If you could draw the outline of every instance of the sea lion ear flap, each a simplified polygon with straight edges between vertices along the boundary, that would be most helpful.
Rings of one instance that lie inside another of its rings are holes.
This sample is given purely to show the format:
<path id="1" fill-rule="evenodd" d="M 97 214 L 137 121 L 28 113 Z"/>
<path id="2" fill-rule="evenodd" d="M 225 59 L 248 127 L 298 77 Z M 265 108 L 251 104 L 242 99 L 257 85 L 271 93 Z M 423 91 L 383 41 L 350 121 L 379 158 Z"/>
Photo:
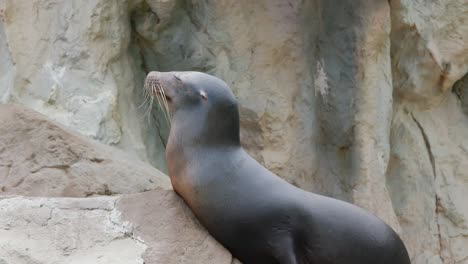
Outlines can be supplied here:
<path id="1" fill-rule="evenodd" d="M 207 95 L 205 91 L 201 90 L 200 93 L 201 97 L 205 100 L 207 100 Z"/>

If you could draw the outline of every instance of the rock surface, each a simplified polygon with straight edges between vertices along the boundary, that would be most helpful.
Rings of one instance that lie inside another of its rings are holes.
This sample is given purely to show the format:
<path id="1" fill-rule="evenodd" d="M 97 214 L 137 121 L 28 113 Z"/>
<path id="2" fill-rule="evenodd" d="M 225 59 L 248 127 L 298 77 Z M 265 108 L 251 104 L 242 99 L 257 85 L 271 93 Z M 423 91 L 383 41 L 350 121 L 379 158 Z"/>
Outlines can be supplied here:
<path id="1" fill-rule="evenodd" d="M 425 1 L 419 0 L 368 1 L 360 0 L 269 1 L 201 0 L 130 0 L 116 1 L 0 0 L 0 101 L 26 105 L 83 134 L 123 149 L 128 153 L 165 171 L 164 144 L 168 129 L 160 112 L 155 108 L 147 119 L 143 117 L 146 107 L 138 108 L 143 102 L 141 91 L 144 75 L 151 70 L 199 70 L 219 76 L 231 86 L 241 105 L 241 135 L 243 144 L 254 157 L 277 174 L 302 188 L 353 202 L 374 212 L 401 232 L 415 264 L 438 263 L 468 263 L 468 214 L 466 210 L 468 171 L 468 146 L 466 142 L 468 105 L 468 0 Z"/>
<path id="2" fill-rule="evenodd" d="M 402 233 L 413 256 L 413 263 L 468 263 L 468 211 L 466 206 L 468 182 L 468 157 L 466 136 L 468 132 L 468 120 L 464 96 L 467 86 L 463 78 L 468 72 L 468 6 L 467 0 L 457 1 L 435 1 L 431 2 L 400 0 L 391 2 L 392 29 L 390 37 L 392 42 L 391 49 L 393 90 L 393 120 L 390 139 L 391 153 L 387 173 L 387 179 L 394 207 L 402 229 Z"/>
<path id="3" fill-rule="evenodd" d="M 202 263 L 211 264 L 231 264 L 233 260 L 229 252 L 218 243 L 202 228 L 180 198 L 172 191 L 160 189 L 140 194 L 111 197 L 77 198 L 44 198 L 6 197 L 0 198 L 0 264 L 41 264 L 46 263 L 93 264 L 155 264 L 159 263 L 176 264 Z"/>
<path id="4" fill-rule="evenodd" d="M 153 189 L 160 186 L 170 189 L 170 182 L 167 176 L 149 165 L 129 156 L 123 152 L 85 137 L 51 121 L 41 114 L 18 105 L 7 104 L 0 107 L 0 195 L 57 196 L 80 197 L 95 195 L 108 195 L 140 192 Z"/>
<path id="5" fill-rule="evenodd" d="M 443 103 L 429 111 L 416 111 L 410 112 L 402 106 L 398 108 L 393 122 L 391 139 L 392 143 L 391 157 L 387 174 L 387 179 L 394 206 L 402 227 L 404 237 L 412 252 L 417 252 L 413 260 L 416 263 L 466 263 L 468 255 L 467 248 L 468 214 L 466 200 L 468 161 L 467 150 L 468 142 L 465 135 L 468 131 L 468 123 L 467 116 L 463 113 L 457 98 L 454 94 L 449 94 Z M 417 155 L 423 152 L 427 155 Z M 415 177 L 421 174 L 425 177 Z"/>
<path id="6" fill-rule="evenodd" d="M 142 160 L 148 160 L 164 170 L 165 166 L 163 146 L 154 124 L 144 122 L 143 114 L 145 110 L 137 108 L 143 102 L 141 90 L 144 74 L 140 68 L 140 54 L 130 45 L 132 38 L 130 14 L 135 1 L 111 1 L 107 0 L 87 1 L 58 1 L 40 0 L 32 2 L 28 0 L 0 0 L 0 62 L 2 71 L 0 75 L 0 101 L 5 102 L 16 102 L 24 104 L 85 135 L 108 144 L 117 144 Z"/>

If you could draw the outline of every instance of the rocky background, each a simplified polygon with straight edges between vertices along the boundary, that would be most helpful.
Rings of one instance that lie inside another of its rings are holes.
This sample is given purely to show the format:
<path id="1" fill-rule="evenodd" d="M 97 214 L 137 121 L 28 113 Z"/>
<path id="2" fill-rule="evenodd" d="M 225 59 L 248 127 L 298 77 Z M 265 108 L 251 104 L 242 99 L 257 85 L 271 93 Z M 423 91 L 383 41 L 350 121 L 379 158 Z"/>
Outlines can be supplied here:
<path id="1" fill-rule="evenodd" d="M 165 172 L 164 147 L 168 132 L 163 114 L 156 108 L 145 118 L 142 92 L 143 80 L 148 71 L 193 70 L 206 72 L 225 79 L 241 102 L 242 144 L 259 161 L 285 179 L 302 188 L 355 203 L 375 213 L 392 225 L 402 236 L 415 264 L 468 264 L 468 28 L 468 0 L 425 1 L 421 0 L 248 0 L 0 0 L 0 102 L 27 106 L 7 105 L 0 109 L 0 190 L 0 263 L 139 263 L 231 263 L 232 257 L 206 234 L 171 190 L 164 175 L 149 165 Z M 81 136 L 71 130 L 124 151 L 119 151 Z M 28 196 L 52 196 L 56 198 L 33 198 Z M 86 197 L 90 198 L 59 198 L 63 196 Z"/>

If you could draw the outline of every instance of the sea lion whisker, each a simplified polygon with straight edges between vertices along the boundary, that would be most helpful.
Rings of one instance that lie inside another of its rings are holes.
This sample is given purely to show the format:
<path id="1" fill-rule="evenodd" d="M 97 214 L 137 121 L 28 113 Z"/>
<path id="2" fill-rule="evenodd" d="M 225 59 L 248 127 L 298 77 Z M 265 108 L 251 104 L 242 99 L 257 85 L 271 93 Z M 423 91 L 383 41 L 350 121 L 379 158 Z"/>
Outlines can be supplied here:
<path id="1" fill-rule="evenodd" d="M 170 119 L 168 118 L 168 114 L 169 110 L 165 94 L 164 90 L 158 82 L 155 82 L 153 86 L 153 90 L 155 91 L 156 99 L 157 97 L 159 107 L 163 113 L 164 117 L 170 126 Z"/>
<path id="2" fill-rule="evenodd" d="M 168 106 L 167 99 L 164 89 L 159 85 L 159 91 L 161 92 L 161 96 L 164 106 L 164 115 L 169 126 L 170 126 L 169 108 Z"/>
<path id="3" fill-rule="evenodd" d="M 150 122 L 151 111 L 153 106 L 153 98 L 151 97 L 149 101 L 149 104 L 147 110 L 146 109 L 145 113 L 143 117 L 145 118 L 146 117 L 148 118 L 148 122 Z"/>
<path id="4" fill-rule="evenodd" d="M 166 110 L 167 118 L 169 126 L 171 125 L 171 114 L 169 110 L 169 107 L 167 102 L 168 98 L 169 97 L 165 96 L 166 102 Z M 169 100 L 171 99 L 170 97 Z"/>
<path id="5" fill-rule="evenodd" d="M 156 86 L 155 88 L 156 84 L 153 83 L 151 87 L 153 92 L 154 90 L 155 92 L 152 94 L 154 98 L 154 96 L 155 96 L 158 103 L 159 108 L 162 109 L 161 99 L 160 96 L 159 92 L 156 91 Z"/>
<path id="6" fill-rule="evenodd" d="M 139 109 L 143 107 L 148 101 L 150 97 L 148 93 L 146 92 L 144 92 L 144 96 L 143 101 L 137 108 Z"/>
<path id="7" fill-rule="evenodd" d="M 143 91 L 143 102 L 136 108 L 139 109 L 145 105 L 149 97 L 149 95 L 147 89 L 148 89 L 147 84 L 147 82 L 146 79 L 144 84 Z"/>

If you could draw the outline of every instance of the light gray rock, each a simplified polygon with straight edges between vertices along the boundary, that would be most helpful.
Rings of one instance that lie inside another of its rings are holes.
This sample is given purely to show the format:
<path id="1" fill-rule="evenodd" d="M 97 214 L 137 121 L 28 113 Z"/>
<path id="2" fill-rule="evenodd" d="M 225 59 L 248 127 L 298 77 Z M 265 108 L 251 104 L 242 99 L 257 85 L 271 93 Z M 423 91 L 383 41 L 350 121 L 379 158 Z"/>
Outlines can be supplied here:
<path id="1" fill-rule="evenodd" d="M 10 48 L 6 38 L 4 26 L 4 12 L 0 8 L 0 55 L 1 53 L 0 60 L 0 92 L 1 96 L 0 98 L 0 102 L 4 102 L 10 100 L 10 95 L 13 89 L 13 81 L 15 74 L 15 66 L 12 60 L 10 52 Z"/>
<path id="2" fill-rule="evenodd" d="M 0 90 L 2 94 L 0 102 L 16 102 L 26 105 L 48 116 L 52 119 L 87 136 L 109 144 L 115 144 L 143 160 L 150 162 L 165 172 L 164 147 L 155 125 L 150 123 L 143 118 L 145 107 L 138 108 L 143 102 L 141 90 L 144 73 L 141 67 L 141 55 L 133 43 L 130 15 L 132 11 L 132 6 L 141 1 L 111 1 L 107 0 L 83 1 L 36 0 L 32 3 L 28 0 L 0 0 L 0 45 L 1 59 Z"/>
<path id="3" fill-rule="evenodd" d="M 457 97 L 450 93 L 443 103 L 429 111 L 416 111 L 410 112 L 403 107 L 399 108 L 395 115 L 392 133 L 392 153 L 387 176 L 395 208 L 403 230 L 402 234 L 410 249 L 414 254 L 414 263 L 465 263 L 468 256 L 466 249 L 468 244 L 468 212 L 466 204 L 466 191 L 468 187 L 468 156 L 466 134 L 468 130 L 468 118 L 463 112 Z"/>
<path id="4" fill-rule="evenodd" d="M 466 197 L 468 173 L 467 167 L 466 136 L 468 132 L 468 119 L 466 115 L 466 79 L 468 56 L 468 26 L 466 22 L 468 11 L 468 1 L 412 1 L 400 0 L 391 2 L 392 30 L 391 35 L 392 47 L 391 51 L 394 92 L 394 112 L 391 137 L 391 155 L 387 173 L 387 179 L 394 207 L 400 221 L 403 237 L 412 253 L 414 263 L 467 263 L 468 259 L 467 224 Z"/>
<path id="5" fill-rule="evenodd" d="M 401 97 L 415 105 L 424 108 L 428 108 L 444 99 L 454 83 L 468 72 L 468 57 L 467 52 L 468 34 L 468 23 L 466 23 L 468 8 L 468 2 L 464 0 L 436 1 L 410 0 L 397 0 L 391 2 L 392 28 L 391 38 L 392 46 L 393 81 L 396 96 Z"/>
<path id="6" fill-rule="evenodd" d="M 48 263 L 93 264 L 155 264 L 159 263 L 176 264 L 202 263 L 211 264 L 229 264 L 233 261 L 231 255 L 203 229 L 183 202 L 173 191 L 159 189 L 154 191 L 134 195 L 111 197 L 79 198 L 42 198 L 8 197 L 0 198 L 0 264 L 44 264 Z"/>
<path id="7" fill-rule="evenodd" d="M 87 138 L 52 121 L 43 115 L 19 105 L 7 104 L 0 107 L 0 195 L 57 196 L 64 196 L 81 197 L 95 195 L 106 195 L 141 192 L 159 187 L 171 188 L 168 177 L 156 169 L 118 150 Z"/>
<path id="8" fill-rule="evenodd" d="M 402 108 L 395 109 L 395 116 L 392 123 L 391 144 L 391 151 L 387 174 L 387 182 L 395 210 L 401 225 L 403 232 L 402 234 L 409 251 L 413 253 L 412 263 L 441 263 L 439 251 L 439 232 L 437 224 L 435 179 L 434 179 L 430 156 L 426 147 L 426 142 L 417 120 L 413 114 Z M 420 154 L 425 152 L 425 156 Z"/>

